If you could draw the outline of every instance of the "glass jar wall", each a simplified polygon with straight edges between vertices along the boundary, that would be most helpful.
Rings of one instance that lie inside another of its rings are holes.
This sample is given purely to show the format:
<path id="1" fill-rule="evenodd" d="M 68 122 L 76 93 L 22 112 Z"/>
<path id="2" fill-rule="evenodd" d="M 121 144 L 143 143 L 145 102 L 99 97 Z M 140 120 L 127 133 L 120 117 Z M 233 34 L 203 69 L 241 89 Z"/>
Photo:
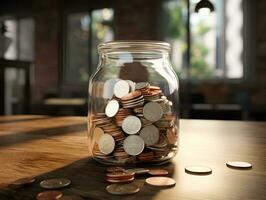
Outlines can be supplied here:
<path id="1" fill-rule="evenodd" d="M 134 164 L 143 163 L 153 163 L 162 164 L 172 159 L 177 152 L 178 148 L 179 133 L 178 96 L 178 79 L 170 64 L 169 58 L 170 44 L 156 41 L 114 41 L 105 43 L 99 45 L 98 49 L 99 55 L 99 64 L 97 70 L 90 79 L 89 88 L 88 136 L 90 152 L 94 159 L 102 163 L 114 165 Z"/>

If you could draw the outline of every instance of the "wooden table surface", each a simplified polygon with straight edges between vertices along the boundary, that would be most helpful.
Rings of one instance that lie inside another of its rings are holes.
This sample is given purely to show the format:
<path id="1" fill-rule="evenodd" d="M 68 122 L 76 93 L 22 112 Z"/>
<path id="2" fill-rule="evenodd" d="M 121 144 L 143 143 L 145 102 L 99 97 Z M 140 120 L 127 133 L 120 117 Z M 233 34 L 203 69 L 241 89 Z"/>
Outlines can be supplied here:
<path id="1" fill-rule="evenodd" d="M 35 199 L 37 193 L 45 189 L 39 188 L 39 182 L 45 178 L 56 177 L 64 177 L 72 180 L 71 186 L 61 190 L 65 194 L 79 194 L 85 199 L 157 199 L 170 200 L 185 199 L 191 200 L 212 199 L 266 199 L 266 122 L 258 122 L 222 121 L 208 120 L 181 120 L 180 137 L 180 149 L 178 154 L 171 163 L 160 167 L 170 170 L 169 176 L 176 180 L 176 186 L 171 188 L 155 188 L 145 184 L 145 177 L 139 177 L 135 182 L 142 187 L 139 193 L 122 197 L 108 194 L 104 188 L 109 184 L 104 180 L 106 167 L 93 161 L 89 156 L 87 144 L 86 117 L 61 117 L 22 115 L 18 116 L 0 116 L 0 200 L 20 199 L 24 200 Z M 213 174 L 202 176 L 191 175 L 184 172 L 184 167 L 190 165 L 205 165 L 213 168 Z M 20 177 L 36 176 L 37 181 L 28 187 L 17 188 L 5 186 Z M 225 163 L 232 160 L 248 161 L 253 164 L 253 168 L 249 170 L 237 170 L 226 167 Z"/>

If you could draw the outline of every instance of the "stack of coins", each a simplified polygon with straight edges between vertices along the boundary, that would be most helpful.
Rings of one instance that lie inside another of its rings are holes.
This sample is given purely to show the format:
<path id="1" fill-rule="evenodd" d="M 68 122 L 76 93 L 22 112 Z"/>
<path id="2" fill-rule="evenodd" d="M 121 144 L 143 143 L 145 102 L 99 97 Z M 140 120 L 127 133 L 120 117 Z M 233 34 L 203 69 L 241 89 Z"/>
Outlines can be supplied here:
<path id="1" fill-rule="evenodd" d="M 135 83 L 130 80 L 118 80 L 113 89 L 113 97 L 106 104 L 104 114 L 103 112 L 93 113 L 90 119 L 91 125 L 90 133 L 93 143 L 92 151 L 93 155 L 97 160 L 113 164 L 119 164 L 145 162 L 158 162 L 170 159 L 175 153 L 177 149 L 178 135 L 177 119 L 174 113 L 172 113 L 172 104 L 162 92 L 159 86 L 153 86 L 146 82 Z"/>
<path id="2" fill-rule="evenodd" d="M 119 172 L 107 173 L 106 176 L 106 180 L 109 182 L 113 183 L 117 183 L 132 182 L 134 179 L 135 173 L 133 172 L 122 171 L 124 172 Z"/>
<path id="3" fill-rule="evenodd" d="M 118 127 L 119 125 L 121 128 L 123 120 L 128 116 L 132 114 L 132 111 L 129 109 L 124 108 L 120 108 L 118 111 L 118 112 L 115 117 L 115 121 Z"/>

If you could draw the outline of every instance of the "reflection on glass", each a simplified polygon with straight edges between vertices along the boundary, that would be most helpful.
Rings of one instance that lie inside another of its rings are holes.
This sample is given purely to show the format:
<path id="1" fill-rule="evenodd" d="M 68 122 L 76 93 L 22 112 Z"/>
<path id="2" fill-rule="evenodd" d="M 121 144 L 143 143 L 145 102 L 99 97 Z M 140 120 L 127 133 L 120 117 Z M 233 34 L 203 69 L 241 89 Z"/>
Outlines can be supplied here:
<path id="1" fill-rule="evenodd" d="M 112 26 L 113 14 L 113 10 L 105 8 L 106 9 L 101 9 L 92 11 L 91 13 L 87 12 L 83 13 L 74 13 L 68 14 L 67 19 L 67 28 L 66 47 L 66 51 L 64 71 L 64 82 L 68 84 L 78 84 L 87 83 L 90 75 L 96 68 L 98 61 L 97 49 L 97 45 L 102 42 L 113 40 L 113 31 Z"/>

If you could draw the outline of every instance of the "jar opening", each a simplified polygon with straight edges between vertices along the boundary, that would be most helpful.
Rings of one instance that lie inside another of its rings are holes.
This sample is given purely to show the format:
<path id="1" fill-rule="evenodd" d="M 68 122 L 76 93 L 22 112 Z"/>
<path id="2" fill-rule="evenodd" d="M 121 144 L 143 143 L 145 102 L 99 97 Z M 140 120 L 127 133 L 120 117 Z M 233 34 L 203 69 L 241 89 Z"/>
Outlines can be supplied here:
<path id="1" fill-rule="evenodd" d="M 99 53 L 103 53 L 120 52 L 155 52 L 168 53 L 170 50 L 170 44 L 166 42 L 159 41 L 145 40 L 122 40 L 120 41 L 112 41 L 100 44 L 98 47 L 98 49 Z"/>

